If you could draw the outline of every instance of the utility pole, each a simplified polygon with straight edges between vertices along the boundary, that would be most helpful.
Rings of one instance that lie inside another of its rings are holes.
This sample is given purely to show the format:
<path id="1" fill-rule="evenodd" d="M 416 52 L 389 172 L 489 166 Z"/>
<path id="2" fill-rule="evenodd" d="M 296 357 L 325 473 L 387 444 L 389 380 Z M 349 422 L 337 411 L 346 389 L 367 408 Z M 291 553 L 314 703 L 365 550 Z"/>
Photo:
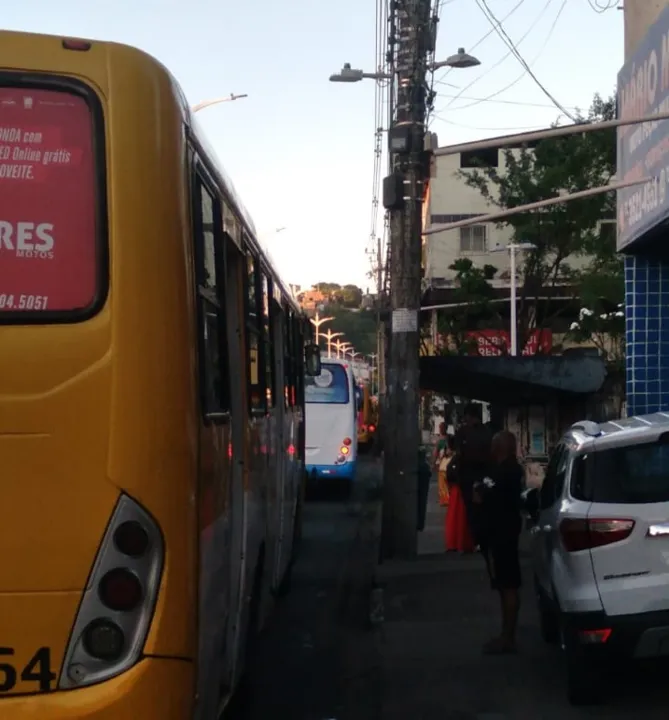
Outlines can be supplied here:
<path id="1" fill-rule="evenodd" d="M 388 398 L 384 450 L 384 490 L 382 552 L 384 557 L 413 557 L 417 550 L 417 479 L 419 442 L 419 314 L 421 291 L 421 243 L 422 201 L 427 177 L 424 146 L 427 103 L 426 73 L 431 40 L 431 0 L 397 0 L 394 4 L 395 24 L 397 96 L 395 121 L 389 131 L 389 152 L 394 155 L 393 172 L 384 182 L 384 206 L 390 210 L 390 291 L 392 316 L 387 386 Z"/>

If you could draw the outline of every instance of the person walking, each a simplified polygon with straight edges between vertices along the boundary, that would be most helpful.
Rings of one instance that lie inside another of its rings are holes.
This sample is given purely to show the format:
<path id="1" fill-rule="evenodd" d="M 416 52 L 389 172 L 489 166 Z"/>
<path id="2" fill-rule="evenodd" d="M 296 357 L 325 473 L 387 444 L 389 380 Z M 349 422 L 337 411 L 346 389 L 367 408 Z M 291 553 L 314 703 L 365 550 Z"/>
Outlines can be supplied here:
<path id="1" fill-rule="evenodd" d="M 436 444 L 434 456 L 434 464 L 437 471 L 438 481 L 438 490 L 439 504 L 443 507 L 448 507 L 449 503 L 449 490 L 447 480 L 447 468 L 453 453 L 453 442 L 449 443 L 450 437 L 447 433 L 446 427 L 446 423 L 442 422 L 439 426 L 439 437 Z"/>
<path id="2" fill-rule="evenodd" d="M 517 459 L 517 444 L 515 435 L 507 430 L 496 433 L 492 441 L 490 470 L 482 480 L 474 484 L 471 501 L 479 510 L 479 540 L 488 571 L 492 589 L 499 593 L 501 612 L 501 634 L 484 645 L 484 653 L 497 655 L 514 653 L 516 649 L 516 633 L 520 604 L 521 574 L 519 556 L 519 540 L 522 529 L 521 498 L 523 470 Z"/>

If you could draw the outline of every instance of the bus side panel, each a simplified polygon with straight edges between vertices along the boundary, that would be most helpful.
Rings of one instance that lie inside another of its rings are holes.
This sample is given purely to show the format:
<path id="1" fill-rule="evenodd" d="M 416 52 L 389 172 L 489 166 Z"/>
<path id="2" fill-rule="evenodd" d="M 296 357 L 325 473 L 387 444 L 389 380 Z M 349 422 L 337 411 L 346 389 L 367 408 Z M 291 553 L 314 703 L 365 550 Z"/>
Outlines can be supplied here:
<path id="1" fill-rule="evenodd" d="M 111 217 L 111 259 L 113 295 L 113 341 L 115 352 L 109 474 L 116 484 L 144 505 L 158 520 L 166 543 L 166 560 L 155 617 L 146 646 L 147 654 L 194 658 L 196 631 L 196 526 L 195 489 L 197 461 L 197 371 L 194 340 L 196 336 L 189 200 L 185 166 L 186 148 L 180 109 L 174 97 L 170 77 L 159 64 L 137 51 L 120 46 L 110 46 L 110 97 L 114 98 L 109 120 L 109 177 Z"/>

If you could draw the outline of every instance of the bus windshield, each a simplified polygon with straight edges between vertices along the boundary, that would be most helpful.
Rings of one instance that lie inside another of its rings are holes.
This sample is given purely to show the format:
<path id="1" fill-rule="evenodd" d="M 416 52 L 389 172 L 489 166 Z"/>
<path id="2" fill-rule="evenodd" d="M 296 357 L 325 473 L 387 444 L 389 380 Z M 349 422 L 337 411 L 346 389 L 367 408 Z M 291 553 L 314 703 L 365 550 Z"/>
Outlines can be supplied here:
<path id="1" fill-rule="evenodd" d="M 347 373 L 342 365 L 331 363 L 323 363 L 320 375 L 315 377 L 305 376 L 305 399 L 307 404 L 349 404 L 349 386 Z"/>

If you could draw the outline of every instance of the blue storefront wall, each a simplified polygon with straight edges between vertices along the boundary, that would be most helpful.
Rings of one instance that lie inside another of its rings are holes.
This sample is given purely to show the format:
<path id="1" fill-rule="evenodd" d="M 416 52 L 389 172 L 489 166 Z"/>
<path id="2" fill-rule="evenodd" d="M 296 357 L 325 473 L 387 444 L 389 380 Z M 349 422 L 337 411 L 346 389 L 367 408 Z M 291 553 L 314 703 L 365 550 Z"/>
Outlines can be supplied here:
<path id="1" fill-rule="evenodd" d="M 626 383 L 628 414 L 637 415 L 669 409 L 669 264 L 640 255 L 625 257 L 626 353 Z"/>
<path id="2" fill-rule="evenodd" d="M 653 233 L 653 243 L 669 244 L 669 233 L 657 229 L 667 224 L 669 216 L 669 120 L 618 128 L 617 180 L 650 179 L 647 183 L 620 190 L 617 195 L 617 248 L 625 253 L 626 361 L 626 381 L 628 414 L 637 415 L 669 409 L 669 264 L 645 254 L 658 249 L 642 243 Z M 642 117 L 669 110 L 669 6 L 662 13 L 618 75 L 618 112 L 621 117 L 629 118 Z"/>

